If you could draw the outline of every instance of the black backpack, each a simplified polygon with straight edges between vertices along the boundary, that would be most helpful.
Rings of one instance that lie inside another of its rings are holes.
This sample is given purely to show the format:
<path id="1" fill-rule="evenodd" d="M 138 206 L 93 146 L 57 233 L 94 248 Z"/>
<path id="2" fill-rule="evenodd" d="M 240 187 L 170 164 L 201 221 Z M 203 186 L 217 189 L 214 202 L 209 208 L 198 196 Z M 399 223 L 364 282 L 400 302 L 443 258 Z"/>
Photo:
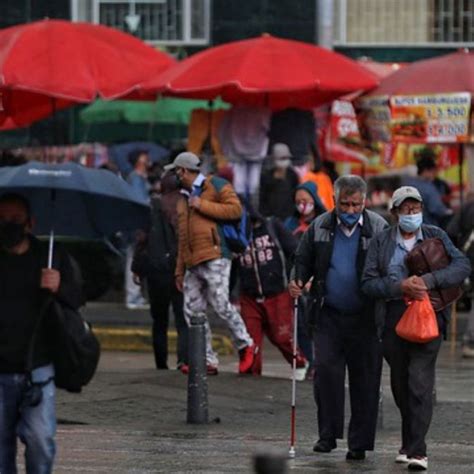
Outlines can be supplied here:
<path id="1" fill-rule="evenodd" d="M 56 387 L 75 393 L 81 392 L 83 386 L 89 383 L 96 371 L 100 356 L 100 344 L 93 332 L 91 327 L 82 317 L 79 311 L 59 302 L 52 294 L 46 294 L 35 327 L 28 351 L 26 362 L 26 372 L 31 381 L 31 374 L 35 344 L 37 336 L 41 329 L 42 322 L 46 316 L 51 345 L 51 350 L 55 374 L 54 379 Z M 77 264 L 71 263 L 79 285 L 80 279 Z"/>
<path id="2" fill-rule="evenodd" d="M 48 315 L 52 316 L 52 323 L 53 333 L 52 337 L 53 345 L 53 361 L 55 372 L 55 384 L 58 388 L 77 393 L 81 392 L 83 386 L 87 385 L 95 373 L 100 357 L 100 344 L 93 332 L 91 327 L 82 317 L 78 311 L 60 303 L 52 297 L 49 306 Z"/>

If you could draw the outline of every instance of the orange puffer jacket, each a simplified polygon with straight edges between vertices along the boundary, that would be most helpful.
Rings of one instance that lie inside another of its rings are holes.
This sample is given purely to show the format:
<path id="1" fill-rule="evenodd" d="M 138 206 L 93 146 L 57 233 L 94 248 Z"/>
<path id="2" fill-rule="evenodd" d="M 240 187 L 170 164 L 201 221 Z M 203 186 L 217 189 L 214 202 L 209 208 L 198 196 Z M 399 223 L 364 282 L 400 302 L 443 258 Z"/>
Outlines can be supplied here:
<path id="1" fill-rule="evenodd" d="M 242 208 L 239 199 L 230 183 L 222 178 L 212 176 L 206 178 L 202 185 L 200 210 L 189 208 L 187 199 L 183 197 L 177 204 L 178 223 L 178 233 L 179 239 L 177 264 L 175 273 L 176 277 L 183 277 L 186 269 L 207 261 L 219 258 L 230 258 L 231 254 L 224 239 L 221 224 L 230 220 L 237 220 L 241 218 Z"/>

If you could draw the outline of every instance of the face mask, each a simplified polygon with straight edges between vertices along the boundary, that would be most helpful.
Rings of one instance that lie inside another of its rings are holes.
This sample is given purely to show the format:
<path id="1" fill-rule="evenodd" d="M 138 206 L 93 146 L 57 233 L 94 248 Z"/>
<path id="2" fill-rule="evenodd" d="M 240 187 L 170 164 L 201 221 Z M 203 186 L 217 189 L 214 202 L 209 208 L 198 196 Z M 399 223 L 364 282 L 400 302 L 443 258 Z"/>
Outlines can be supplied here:
<path id="1" fill-rule="evenodd" d="M 416 231 L 420 228 L 423 221 L 423 213 L 416 213 L 418 214 L 399 215 L 399 225 L 402 230 L 406 232 L 412 233 Z"/>
<path id="2" fill-rule="evenodd" d="M 25 225 L 20 223 L 10 222 L 5 222 L 0 224 L 0 246 L 7 249 L 11 249 L 18 245 L 26 237 Z"/>
<path id="3" fill-rule="evenodd" d="M 306 216 L 310 214 L 311 214 L 314 209 L 314 204 L 310 202 L 303 202 L 296 205 L 296 208 L 300 214 Z"/>
<path id="4" fill-rule="evenodd" d="M 289 167 L 291 163 L 290 159 L 285 159 L 283 160 L 276 160 L 275 165 L 276 167 L 281 169 L 285 169 Z"/>
<path id="5" fill-rule="evenodd" d="M 354 227 L 359 221 L 360 219 L 361 213 L 339 213 L 338 215 L 343 224 L 347 227 L 350 228 Z"/>

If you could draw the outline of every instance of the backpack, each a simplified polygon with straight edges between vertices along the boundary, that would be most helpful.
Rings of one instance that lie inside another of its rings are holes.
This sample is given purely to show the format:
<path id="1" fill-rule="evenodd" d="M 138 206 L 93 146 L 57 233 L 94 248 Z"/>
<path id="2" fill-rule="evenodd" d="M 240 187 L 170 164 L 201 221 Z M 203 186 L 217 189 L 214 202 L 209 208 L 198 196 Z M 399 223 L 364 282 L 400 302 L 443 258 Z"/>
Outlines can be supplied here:
<path id="1" fill-rule="evenodd" d="M 244 205 L 242 205 L 242 214 L 240 219 L 229 221 L 220 222 L 218 224 L 222 231 L 228 249 L 233 253 L 238 254 L 243 252 L 247 248 L 251 241 L 251 225 L 248 212 Z M 193 191 L 193 196 L 201 196 L 203 189 L 201 187 Z"/>
<path id="2" fill-rule="evenodd" d="M 44 299 L 28 350 L 26 364 L 26 371 L 31 380 L 32 363 L 36 338 L 40 331 L 42 321 L 47 317 L 48 330 L 50 335 L 52 358 L 55 372 L 54 379 L 56 387 L 75 393 L 81 392 L 82 388 L 90 382 L 97 368 L 100 356 L 100 343 L 94 334 L 90 325 L 84 320 L 79 312 L 65 304 L 60 303 L 53 295 L 49 294 Z M 75 279 L 80 283 L 79 269 L 71 258 Z"/>
<path id="3" fill-rule="evenodd" d="M 238 254 L 243 252 L 247 248 L 251 241 L 251 225 L 247 209 L 243 206 L 241 218 L 237 221 L 228 222 L 221 225 L 222 230 L 227 246 L 231 252 Z"/>

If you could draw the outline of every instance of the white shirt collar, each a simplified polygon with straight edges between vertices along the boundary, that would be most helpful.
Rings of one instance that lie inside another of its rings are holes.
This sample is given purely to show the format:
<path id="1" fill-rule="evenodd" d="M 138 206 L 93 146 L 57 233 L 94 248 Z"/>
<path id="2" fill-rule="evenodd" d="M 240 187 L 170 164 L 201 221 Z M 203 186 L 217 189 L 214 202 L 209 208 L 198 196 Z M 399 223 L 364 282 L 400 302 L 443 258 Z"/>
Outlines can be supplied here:
<path id="1" fill-rule="evenodd" d="M 192 186 L 195 187 L 201 187 L 206 178 L 202 173 L 199 173 L 197 177 L 195 179 Z"/>

